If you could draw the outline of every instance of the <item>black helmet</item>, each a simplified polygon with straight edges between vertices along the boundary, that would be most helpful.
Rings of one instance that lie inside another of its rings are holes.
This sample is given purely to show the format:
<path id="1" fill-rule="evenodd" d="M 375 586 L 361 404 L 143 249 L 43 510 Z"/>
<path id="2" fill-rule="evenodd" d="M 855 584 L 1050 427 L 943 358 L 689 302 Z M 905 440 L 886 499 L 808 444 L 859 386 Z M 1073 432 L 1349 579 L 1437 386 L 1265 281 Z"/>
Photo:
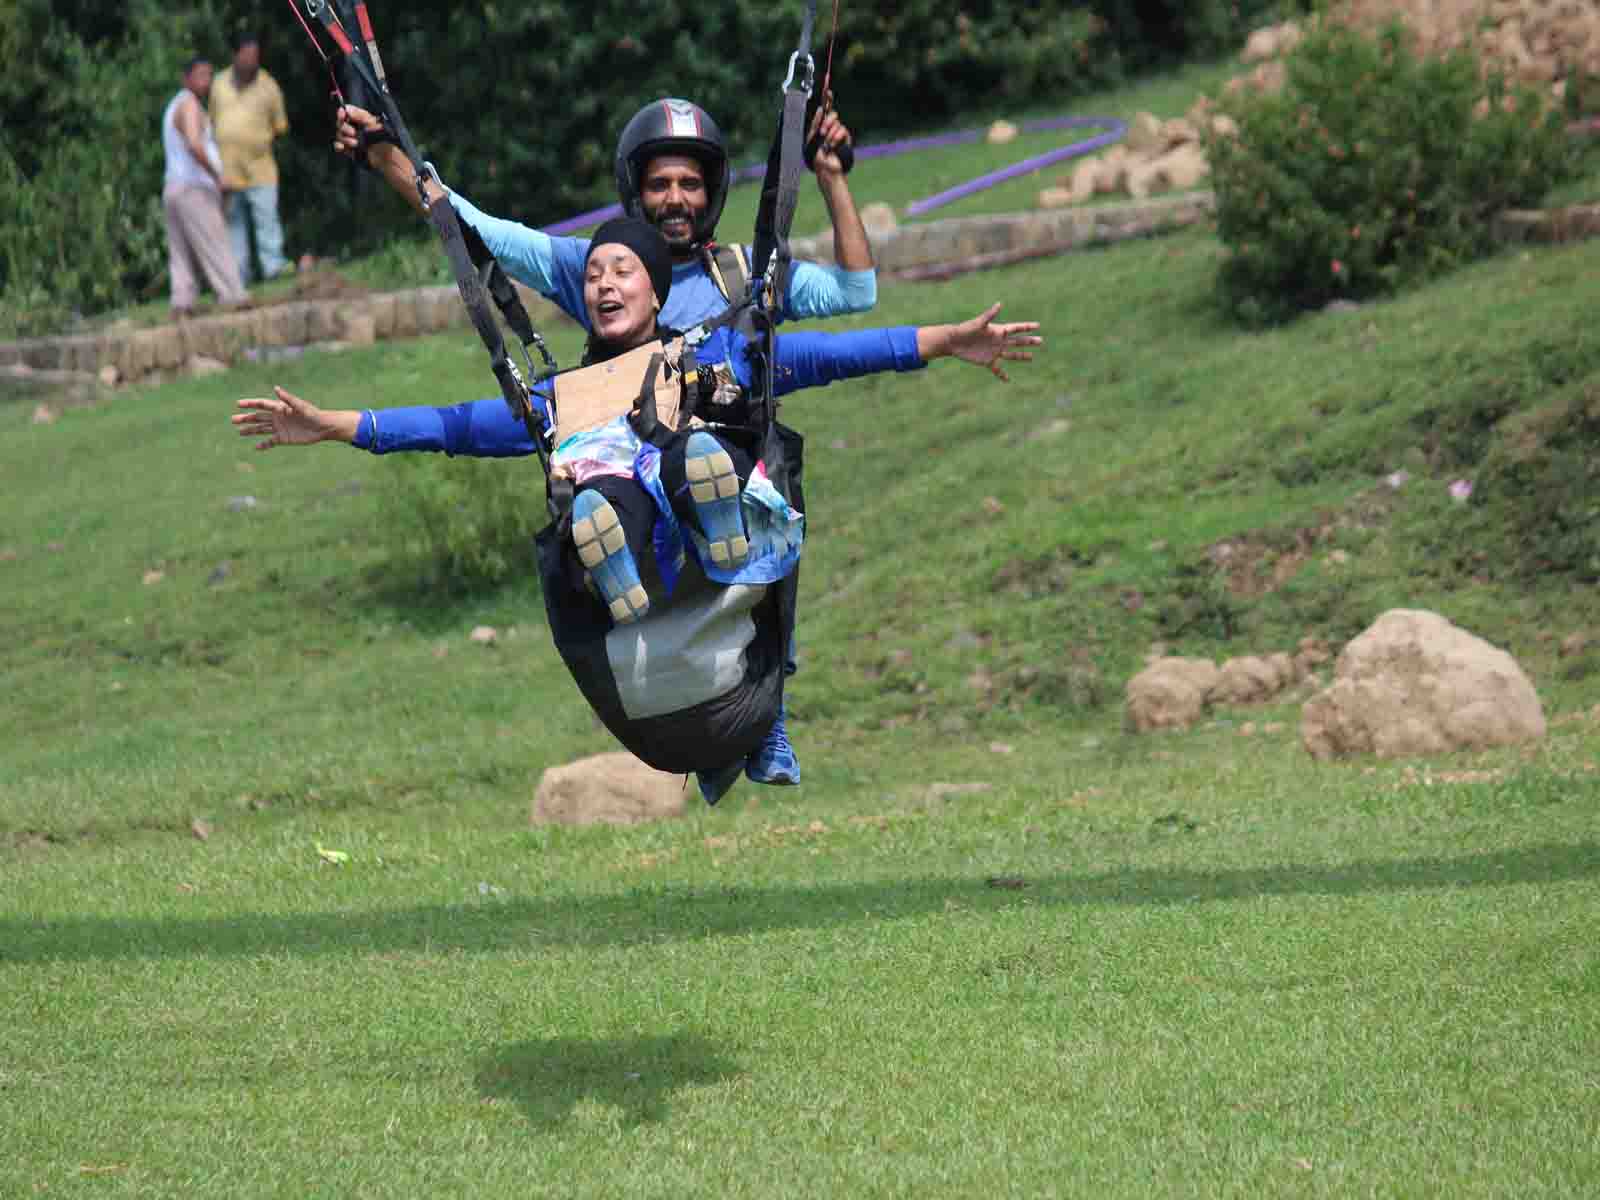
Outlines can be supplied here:
<path id="1" fill-rule="evenodd" d="M 726 142 L 718 126 L 704 110 L 689 101 L 666 97 L 647 105 L 632 117 L 620 135 L 615 160 L 615 178 L 623 209 L 629 216 L 644 217 L 640 191 L 642 173 L 651 158 L 666 154 L 683 154 L 700 160 L 704 172 L 708 206 L 693 226 L 696 243 L 710 241 L 724 206 L 731 178 Z"/>

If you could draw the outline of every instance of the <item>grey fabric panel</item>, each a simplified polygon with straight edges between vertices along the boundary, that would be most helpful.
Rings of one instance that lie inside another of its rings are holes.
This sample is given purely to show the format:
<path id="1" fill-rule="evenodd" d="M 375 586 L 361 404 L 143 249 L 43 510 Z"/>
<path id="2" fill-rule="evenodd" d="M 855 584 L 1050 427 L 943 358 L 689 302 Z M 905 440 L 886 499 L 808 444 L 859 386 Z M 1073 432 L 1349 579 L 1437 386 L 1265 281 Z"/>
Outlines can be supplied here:
<path id="1" fill-rule="evenodd" d="M 766 595 L 766 586 L 712 585 L 692 564 L 684 573 L 671 600 L 654 608 L 640 623 L 615 627 L 606 637 L 606 651 L 623 709 L 629 719 L 645 719 L 683 710 L 725 695 L 745 681 L 746 651 L 757 631 L 751 613 Z"/>

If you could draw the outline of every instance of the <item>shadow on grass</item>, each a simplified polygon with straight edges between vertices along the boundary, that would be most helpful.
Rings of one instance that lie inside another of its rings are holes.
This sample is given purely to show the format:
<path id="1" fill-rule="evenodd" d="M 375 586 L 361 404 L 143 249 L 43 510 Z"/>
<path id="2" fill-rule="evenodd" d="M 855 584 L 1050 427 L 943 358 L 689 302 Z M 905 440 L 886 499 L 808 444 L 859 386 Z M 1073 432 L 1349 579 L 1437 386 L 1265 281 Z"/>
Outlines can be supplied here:
<path id="1" fill-rule="evenodd" d="M 257 914 L 205 919 L 149 919 L 90 916 L 41 922 L 14 917 L 0 918 L 0 963 L 72 960 L 275 954 L 355 954 L 404 951 L 431 953 L 533 951 L 549 945 L 606 946 L 827 927 L 943 912 L 953 902 L 970 912 L 1000 909 L 1022 900 L 1039 905 L 1156 905 L 1301 895 L 1354 895 L 1435 888 L 1554 883 L 1600 876 L 1600 842 L 1551 843 L 1457 857 L 1209 870 L 1131 869 L 1090 874 L 1031 875 L 996 889 L 980 878 L 929 878 L 814 886 L 703 888 L 673 886 L 635 889 L 607 895 L 578 894 L 455 905 L 436 905 L 357 912 Z"/>
<path id="2" fill-rule="evenodd" d="M 594 1040 L 566 1037 L 530 1040 L 501 1047 L 483 1060 L 475 1081 L 483 1097 L 514 1101 L 535 1126 L 552 1126 L 566 1119 L 585 1099 L 622 1110 L 622 1124 L 629 1128 L 666 1119 L 670 1094 L 686 1087 L 715 1083 L 735 1076 L 739 1068 L 720 1055 L 714 1043 L 700 1036 L 679 1034 Z"/>

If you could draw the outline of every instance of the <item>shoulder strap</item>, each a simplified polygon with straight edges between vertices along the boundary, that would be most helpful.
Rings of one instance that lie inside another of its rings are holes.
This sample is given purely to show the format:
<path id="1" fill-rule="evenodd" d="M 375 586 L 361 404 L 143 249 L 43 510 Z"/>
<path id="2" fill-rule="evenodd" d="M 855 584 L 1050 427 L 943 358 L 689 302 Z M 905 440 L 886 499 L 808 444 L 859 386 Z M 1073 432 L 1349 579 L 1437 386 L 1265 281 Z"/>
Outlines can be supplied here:
<path id="1" fill-rule="evenodd" d="M 736 304 L 746 293 L 749 274 L 748 265 L 740 247 L 732 244 L 713 244 L 706 252 L 706 264 L 708 272 L 725 300 Z"/>

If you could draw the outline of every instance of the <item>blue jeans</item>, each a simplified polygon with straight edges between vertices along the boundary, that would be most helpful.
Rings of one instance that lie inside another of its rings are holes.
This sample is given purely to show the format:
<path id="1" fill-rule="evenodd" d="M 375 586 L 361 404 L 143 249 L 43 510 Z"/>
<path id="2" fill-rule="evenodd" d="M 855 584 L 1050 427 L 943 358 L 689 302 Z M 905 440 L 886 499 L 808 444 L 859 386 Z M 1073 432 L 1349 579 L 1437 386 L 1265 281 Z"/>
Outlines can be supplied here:
<path id="1" fill-rule="evenodd" d="M 247 284 L 257 277 L 250 249 L 250 231 L 253 226 L 261 267 L 260 277 L 269 279 L 281 273 L 288 265 L 283 253 L 283 235 L 278 213 L 278 188 L 276 184 L 256 186 L 230 193 L 226 205 L 227 222 L 231 243 L 243 282 Z"/>

